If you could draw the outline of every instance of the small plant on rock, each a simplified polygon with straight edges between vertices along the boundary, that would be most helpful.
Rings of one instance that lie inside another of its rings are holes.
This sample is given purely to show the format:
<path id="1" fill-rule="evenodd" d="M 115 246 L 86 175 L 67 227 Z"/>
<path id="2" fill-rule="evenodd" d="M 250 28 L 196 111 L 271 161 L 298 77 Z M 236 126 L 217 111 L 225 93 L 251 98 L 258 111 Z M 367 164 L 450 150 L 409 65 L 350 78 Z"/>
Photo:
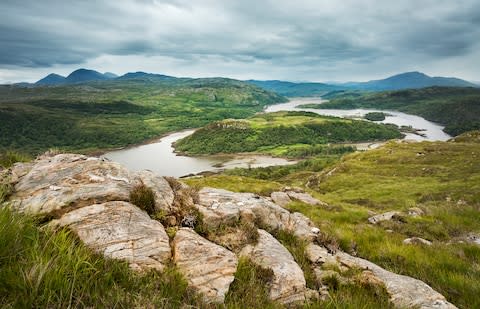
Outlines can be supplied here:
<path id="1" fill-rule="evenodd" d="M 145 211 L 151 216 L 155 216 L 155 196 L 153 190 L 142 183 L 137 185 L 131 190 L 129 198 L 131 203 L 137 206 L 141 209 Z"/>

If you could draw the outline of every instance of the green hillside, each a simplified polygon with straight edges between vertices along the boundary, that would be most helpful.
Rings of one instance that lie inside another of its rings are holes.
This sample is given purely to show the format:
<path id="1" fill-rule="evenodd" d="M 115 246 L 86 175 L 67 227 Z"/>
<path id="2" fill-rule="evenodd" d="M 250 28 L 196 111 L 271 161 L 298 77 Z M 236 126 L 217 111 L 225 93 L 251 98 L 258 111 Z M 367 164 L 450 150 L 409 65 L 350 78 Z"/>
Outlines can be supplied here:
<path id="1" fill-rule="evenodd" d="M 285 101 L 282 97 L 243 82 L 227 79 L 197 79 L 145 80 L 139 79 L 91 82 L 82 84 L 48 87 L 32 87 L 0 86 L 0 152 L 7 150 L 17 150 L 33 154 L 39 153 L 53 147 L 58 147 L 65 150 L 85 152 L 102 149 L 122 147 L 143 141 L 176 130 L 202 126 L 212 121 L 228 118 L 244 118 L 262 110 L 265 105 Z"/>
<path id="2" fill-rule="evenodd" d="M 477 296 L 480 292 L 479 277 L 480 246 L 468 241 L 468 235 L 480 235 L 480 131 L 463 135 L 450 142 L 424 142 L 410 143 L 393 141 L 378 149 L 345 155 L 341 160 L 323 162 L 323 166 L 317 165 L 315 170 L 303 161 L 296 166 L 253 169 L 239 169 L 212 176 L 187 180 L 190 185 L 217 187 L 235 191 L 252 191 L 265 196 L 287 185 L 302 187 L 330 206 L 315 207 L 298 202 L 291 202 L 288 207 L 293 211 L 300 211 L 315 221 L 322 231 L 326 233 L 330 242 L 351 253 L 372 261 L 392 271 L 414 277 L 426 282 L 460 308 L 478 308 L 480 304 Z M 375 225 L 369 223 L 367 219 L 374 214 L 380 214 L 388 211 L 400 211 L 401 215 Z M 432 245 L 407 245 L 402 241 L 409 237 L 419 237 L 432 241 Z M 412 207 L 419 209 L 422 215 L 414 216 L 407 214 Z"/>
<path id="3" fill-rule="evenodd" d="M 436 87 L 405 90 L 397 91 L 392 91 L 377 93 L 366 93 L 362 95 L 351 96 L 353 95 L 347 92 L 344 96 L 338 95 L 327 102 L 320 105 L 307 105 L 311 108 L 338 109 L 368 108 L 396 110 L 411 114 L 422 116 L 428 120 L 440 123 L 446 126 L 444 131 L 449 134 L 455 136 L 467 131 L 480 129 L 480 89 L 474 88 Z"/>
<path id="4" fill-rule="evenodd" d="M 302 147 L 311 149 L 317 145 L 323 145 L 329 143 L 339 143 L 384 140 L 402 137 L 401 133 L 394 127 L 375 124 L 368 122 L 321 116 L 314 113 L 302 112 L 278 112 L 257 115 L 246 120 L 226 120 L 212 123 L 176 143 L 175 147 L 177 151 L 193 154 L 231 153 L 246 152 L 261 152 L 279 155 L 287 155 Z"/>

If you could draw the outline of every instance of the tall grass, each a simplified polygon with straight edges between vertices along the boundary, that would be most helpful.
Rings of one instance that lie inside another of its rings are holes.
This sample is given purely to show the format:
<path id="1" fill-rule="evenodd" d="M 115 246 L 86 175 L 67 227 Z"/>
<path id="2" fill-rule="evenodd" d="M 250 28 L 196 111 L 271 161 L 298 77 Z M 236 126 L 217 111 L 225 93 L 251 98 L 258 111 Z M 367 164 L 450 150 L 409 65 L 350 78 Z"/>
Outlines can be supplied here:
<path id="1" fill-rule="evenodd" d="M 4 207 L 0 209 L 0 308 L 63 308 L 80 307 L 113 308 L 149 307 L 162 308 L 180 308 L 186 304 L 203 305 L 187 287 L 187 283 L 173 267 L 169 267 L 161 274 L 153 272 L 141 275 L 132 272 L 126 263 L 112 260 L 107 260 L 94 254 L 84 246 L 67 230 L 52 231 L 47 228 L 38 228 L 32 218 L 17 214 Z"/>

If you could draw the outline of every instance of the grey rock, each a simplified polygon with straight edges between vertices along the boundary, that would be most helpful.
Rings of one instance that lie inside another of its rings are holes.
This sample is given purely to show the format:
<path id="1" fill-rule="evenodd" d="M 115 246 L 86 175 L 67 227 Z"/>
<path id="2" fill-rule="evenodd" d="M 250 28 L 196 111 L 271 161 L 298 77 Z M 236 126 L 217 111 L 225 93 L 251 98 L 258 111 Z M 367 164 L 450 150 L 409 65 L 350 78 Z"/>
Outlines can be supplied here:
<path id="1" fill-rule="evenodd" d="M 400 215 L 400 212 L 396 211 L 391 211 L 382 214 L 371 216 L 373 217 L 368 218 L 368 221 L 372 224 L 377 224 L 378 222 L 391 220 L 394 216 Z"/>
<path id="2" fill-rule="evenodd" d="M 292 199 L 297 200 L 310 205 L 315 206 L 319 205 L 322 206 L 327 206 L 329 205 L 311 196 L 310 194 L 306 193 L 290 191 L 286 191 L 287 195 Z"/>
<path id="3" fill-rule="evenodd" d="M 358 268 L 371 271 L 373 275 L 383 283 L 390 296 L 390 300 L 396 307 L 403 308 L 439 309 L 452 309 L 457 307 L 447 301 L 444 296 L 434 290 L 424 282 L 410 277 L 396 274 L 386 270 L 371 262 L 357 257 L 353 257 L 343 252 L 338 252 L 335 256 L 340 263 L 350 268 Z"/>
<path id="4" fill-rule="evenodd" d="M 186 278 L 190 286 L 203 295 L 206 302 L 223 303 L 225 296 L 228 291 L 230 284 L 233 282 L 238 262 L 236 255 L 224 248 L 209 241 L 200 236 L 191 229 L 187 228 L 182 228 L 177 231 L 172 244 L 174 252 L 174 260 L 179 270 Z"/>
<path id="5" fill-rule="evenodd" d="M 291 201 L 291 200 L 287 193 L 283 192 L 272 192 L 270 196 L 273 202 L 282 207 L 284 207 L 290 203 Z"/>
<path id="6" fill-rule="evenodd" d="M 158 176 L 152 172 L 147 170 L 136 173 L 135 180 L 140 181 L 146 186 L 150 188 L 154 192 L 155 196 L 155 207 L 157 211 L 161 211 L 170 212 L 174 201 L 174 193 L 168 182 L 162 177 Z"/>
<path id="7" fill-rule="evenodd" d="M 236 193 L 226 190 L 210 188 L 204 188 L 199 193 L 199 203 L 194 206 L 203 214 L 205 223 L 213 228 L 223 224 L 227 225 L 236 223 L 240 218 L 245 218 L 266 227 L 271 230 L 283 230 L 288 231 L 301 238 L 306 239 L 314 239 L 318 233 L 318 229 L 313 224 L 310 219 L 299 213 L 291 213 L 285 209 L 267 199 L 251 193 Z"/>
<path id="8" fill-rule="evenodd" d="M 259 230 L 259 239 L 257 245 L 248 245 L 240 252 L 240 256 L 244 256 L 249 258 L 256 264 L 262 267 L 273 271 L 273 278 L 271 283 L 269 295 L 272 300 L 287 304 L 305 301 L 307 291 L 306 282 L 302 271 L 288 250 L 279 243 L 274 237 L 264 230 Z"/>
<path id="9" fill-rule="evenodd" d="M 412 237 L 403 240 L 403 244 L 414 245 L 424 245 L 431 246 L 432 244 L 432 242 L 422 238 L 416 237 Z"/>
<path id="10" fill-rule="evenodd" d="M 12 205 L 19 211 L 37 214 L 47 214 L 57 211 L 62 212 L 62 208 L 73 208 L 111 201 L 128 201 L 132 185 L 129 171 L 117 163 L 103 161 L 96 158 L 73 154 L 62 154 L 54 157 L 36 161 L 35 164 L 27 174 L 20 178 L 15 187 L 15 194 L 11 197 Z"/>
<path id="11" fill-rule="evenodd" d="M 117 201 L 83 207 L 65 214 L 59 219 L 51 223 L 55 225 L 66 226 L 76 233 L 85 244 L 96 252 L 102 254 L 106 257 L 128 261 L 131 267 L 138 270 L 152 268 L 158 270 L 163 270 L 165 264 L 169 261 L 171 254 L 168 237 L 161 223 L 152 219 L 144 212 L 130 203 Z"/>

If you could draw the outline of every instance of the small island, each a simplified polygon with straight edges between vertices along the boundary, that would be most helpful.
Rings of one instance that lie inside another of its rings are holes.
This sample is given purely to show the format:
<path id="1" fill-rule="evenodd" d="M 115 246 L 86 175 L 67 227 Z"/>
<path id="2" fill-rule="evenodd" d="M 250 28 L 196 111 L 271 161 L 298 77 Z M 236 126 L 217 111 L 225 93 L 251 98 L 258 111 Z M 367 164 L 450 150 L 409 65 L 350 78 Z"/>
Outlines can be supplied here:
<path id="1" fill-rule="evenodd" d="M 365 113 L 364 119 L 366 119 L 372 121 L 381 121 L 385 120 L 386 116 L 388 116 L 388 114 L 381 112 L 370 112 L 366 114 Z"/>

